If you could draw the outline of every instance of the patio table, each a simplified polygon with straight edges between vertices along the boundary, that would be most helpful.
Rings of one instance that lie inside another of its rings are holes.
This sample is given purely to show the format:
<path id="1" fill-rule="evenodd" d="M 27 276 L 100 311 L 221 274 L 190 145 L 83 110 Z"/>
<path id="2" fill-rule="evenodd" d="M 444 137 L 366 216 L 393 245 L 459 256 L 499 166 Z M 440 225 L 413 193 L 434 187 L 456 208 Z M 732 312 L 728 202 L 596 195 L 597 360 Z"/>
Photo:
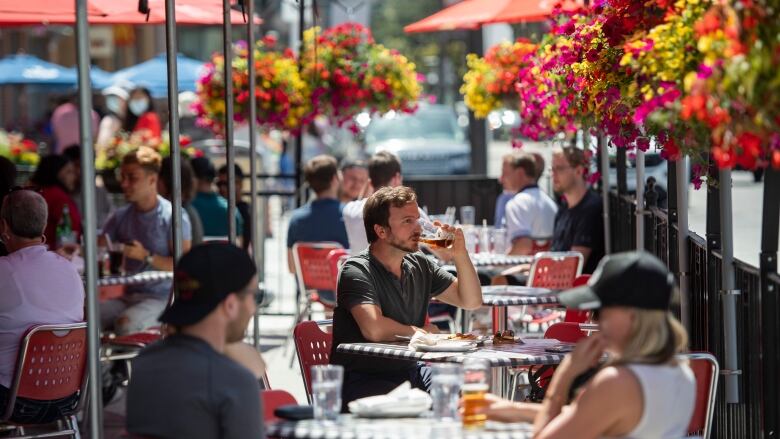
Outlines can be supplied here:
<path id="1" fill-rule="evenodd" d="M 104 286 L 127 285 L 134 285 L 173 279 L 173 272 L 167 271 L 146 271 L 134 274 L 122 276 L 118 275 L 113 275 L 97 279 L 97 286 L 101 287 Z"/>
<path id="2" fill-rule="evenodd" d="M 276 438 L 308 439 L 321 438 L 346 439 L 371 438 L 400 439 L 424 438 L 424 439 L 445 437 L 451 439 L 528 439 L 532 437 L 532 425 L 527 423 L 515 423 L 507 424 L 488 421 L 484 429 L 465 430 L 459 422 L 449 422 L 437 420 L 428 417 L 408 418 L 374 419 L 358 418 L 351 415 L 341 415 L 337 421 L 319 421 L 313 420 L 291 421 L 280 421 L 266 425 L 266 436 Z"/>

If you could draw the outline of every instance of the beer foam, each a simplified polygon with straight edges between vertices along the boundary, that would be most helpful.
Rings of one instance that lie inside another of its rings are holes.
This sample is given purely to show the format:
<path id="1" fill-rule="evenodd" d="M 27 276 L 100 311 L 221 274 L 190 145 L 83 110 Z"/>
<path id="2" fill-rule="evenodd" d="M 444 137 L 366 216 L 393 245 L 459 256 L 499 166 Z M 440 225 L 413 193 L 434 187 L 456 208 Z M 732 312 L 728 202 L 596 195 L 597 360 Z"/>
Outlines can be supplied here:
<path id="1" fill-rule="evenodd" d="M 489 388 L 488 384 L 484 383 L 466 383 L 468 384 L 463 384 L 461 388 L 464 393 L 487 392 Z"/>

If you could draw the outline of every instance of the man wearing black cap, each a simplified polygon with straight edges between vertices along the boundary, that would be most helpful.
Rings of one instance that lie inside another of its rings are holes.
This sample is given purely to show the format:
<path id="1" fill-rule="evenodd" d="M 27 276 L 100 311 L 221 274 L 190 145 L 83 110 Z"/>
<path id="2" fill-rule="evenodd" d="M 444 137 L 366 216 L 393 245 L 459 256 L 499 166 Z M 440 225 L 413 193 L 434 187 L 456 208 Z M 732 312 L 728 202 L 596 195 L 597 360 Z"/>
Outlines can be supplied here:
<path id="1" fill-rule="evenodd" d="M 218 174 L 214 165 L 207 157 L 196 157 L 190 161 L 196 180 L 196 195 L 191 204 L 197 211 L 201 219 L 205 236 L 212 237 L 224 237 L 228 235 L 228 223 L 227 219 L 228 201 L 217 193 L 213 186 Z M 242 220 L 238 211 L 235 211 L 236 231 L 242 230 Z"/>
<path id="2" fill-rule="evenodd" d="M 249 321 L 255 310 L 254 294 L 257 287 L 256 268 L 246 252 L 231 244 L 207 243 L 195 247 L 180 259 L 175 274 L 175 302 L 161 315 L 160 320 L 176 329 L 176 333 L 145 349 L 133 362 L 133 374 L 127 397 L 127 429 L 130 433 L 161 438 L 262 438 L 262 428 L 258 382 L 248 370 L 223 355 L 226 344 L 242 340 Z"/>

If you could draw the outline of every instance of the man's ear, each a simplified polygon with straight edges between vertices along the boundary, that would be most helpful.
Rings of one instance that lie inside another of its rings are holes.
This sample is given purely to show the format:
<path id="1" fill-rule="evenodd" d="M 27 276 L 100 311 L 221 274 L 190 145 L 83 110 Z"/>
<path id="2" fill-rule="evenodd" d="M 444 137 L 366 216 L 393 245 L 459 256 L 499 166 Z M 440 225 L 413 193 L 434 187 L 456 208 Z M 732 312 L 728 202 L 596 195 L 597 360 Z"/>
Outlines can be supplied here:
<path id="1" fill-rule="evenodd" d="M 377 236 L 378 237 L 382 239 L 386 238 L 387 234 L 385 228 L 382 226 L 378 224 L 374 224 L 374 231 Z"/>
<path id="2" fill-rule="evenodd" d="M 229 319 L 233 319 L 237 317 L 239 313 L 240 306 L 237 294 L 231 293 L 222 301 L 221 305 Z"/>

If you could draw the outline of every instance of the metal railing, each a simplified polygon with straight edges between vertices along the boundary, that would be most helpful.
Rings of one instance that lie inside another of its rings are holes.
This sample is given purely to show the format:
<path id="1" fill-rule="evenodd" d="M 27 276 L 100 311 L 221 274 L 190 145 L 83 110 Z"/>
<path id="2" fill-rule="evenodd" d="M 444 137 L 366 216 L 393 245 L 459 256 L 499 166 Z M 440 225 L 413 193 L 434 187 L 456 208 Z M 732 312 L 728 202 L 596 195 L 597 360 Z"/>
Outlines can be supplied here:
<path id="1" fill-rule="evenodd" d="M 778 437 L 776 428 L 779 418 L 777 380 L 773 378 L 780 366 L 776 344 L 780 342 L 780 332 L 774 321 L 779 318 L 776 295 L 780 292 L 780 275 L 771 272 L 768 276 L 766 292 L 762 293 L 760 269 L 735 259 L 736 288 L 741 292 L 736 297 L 737 306 L 738 362 L 741 370 L 737 374 L 742 395 L 739 403 L 725 403 L 723 379 L 719 384 L 712 438 L 747 438 Z M 695 351 L 708 351 L 715 355 L 720 364 L 724 365 L 724 353 L 721 282 L 720 272 L 722 257 L 719 251 L 708 249 L 705 239 L 689 230 L 688 243 L 690 290 L 690 350 Z M 666 211 L 652 207 L 647 214 L 644 248 L 673 268 L 677 257 L 676 236 L 678 232 L 675 224 L 670 225 Z M 610 196 L 610 216 L 614 251 L 626 251 L 636 248 L 635 217 L 636 206 L 633 197 L 611 191 Z M 735 372 L 722 369 L 724 375 Z"/>

